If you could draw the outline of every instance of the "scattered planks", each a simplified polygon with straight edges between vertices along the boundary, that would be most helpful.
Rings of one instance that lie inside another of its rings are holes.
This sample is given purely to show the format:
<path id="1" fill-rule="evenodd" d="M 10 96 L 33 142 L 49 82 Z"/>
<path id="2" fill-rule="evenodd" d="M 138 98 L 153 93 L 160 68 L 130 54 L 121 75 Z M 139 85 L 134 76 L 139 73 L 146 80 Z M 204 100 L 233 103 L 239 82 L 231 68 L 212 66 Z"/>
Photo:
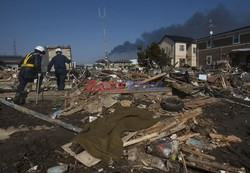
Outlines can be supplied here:
<path id="1" fill-rule="evenodd" d="M 128 141 L 124 143 L 124 147 L 136 144 L 137 143 L 148 140 L 152 141 L 151 139 L 157 140 L 157 139 L 170 135 L 179 131 L 185 128 L 184 123 L 191 118 L 195 117 L 201 114 L 202 112 L 203 111 L 199 108 L 196 109 L 192 111 L 188 111 L 184 113 L 179 117 L 174 117 L 170 118 L 163 122 L 159 122 L 155 125 L 147 129 L 142 131 L 143 134 L 146 134 L 144 136 Z"/>
<path id="2" fill-rule="evenodd" d="M 153 126 L 145 130 L 144 133 L 147 134 L 157 132 L 161 132 L 171 128 L 177 125 L 178 124 L 184 123 L 191 118 L 196 117 L 201 114 L 202 114 L 202 110 L 201 108 L 197 108 L 197 109 L 187 111 L 179 115 L 179 116 L 168 118 L 164 121 L 161 121 L 156 124 Z"/>

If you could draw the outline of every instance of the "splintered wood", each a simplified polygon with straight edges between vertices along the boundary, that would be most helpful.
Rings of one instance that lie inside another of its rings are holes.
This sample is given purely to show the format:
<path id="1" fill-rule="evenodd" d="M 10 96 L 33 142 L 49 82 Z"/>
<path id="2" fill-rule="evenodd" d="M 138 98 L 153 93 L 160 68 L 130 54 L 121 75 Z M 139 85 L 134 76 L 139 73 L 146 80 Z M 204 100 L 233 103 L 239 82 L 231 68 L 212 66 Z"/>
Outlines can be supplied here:
<path id="1" fill-rule="evenodd" d="M 201 108 L 198 108 L 191 111 L 187 111 L 181 114 L 177 117 L 172 117 L 164 121 L 161 121 L 156 124 L 153 126 L 147 129 L 146 129 L 144 133 L 149 134 L 147 133 L 161 132 L 165 130 L 169 129 L 177 125 L 178 124 L 182 124 L 184 123 L 191 118 L 195 117 L 203 113 Z"/>
<path id="2" fill-rule="evenodd" d="M 151 139 L 157 140 L 157 139 L 170 135 L 179 131 L 180 130 L 184 129 L 185 127 L 183 124 L 187 122 L 189 119 L 197 116 L 201 114 L 202 113 L 202 109 L 199 108 L 195 109 L 195 110 L 183 113 L 181 116 L 173 118 L 174 117 L 167 119 L 168 120 L 162 122 L 162 121 L 149 128 L 140 132 L 145 135 L 141 136 L 143 137 L 139 137 L 129 141 L 128 140 L 125 144 L 124 142 L 124 146 L 128 146 L 144 141 L 148 140 L 152 141 Z"/>

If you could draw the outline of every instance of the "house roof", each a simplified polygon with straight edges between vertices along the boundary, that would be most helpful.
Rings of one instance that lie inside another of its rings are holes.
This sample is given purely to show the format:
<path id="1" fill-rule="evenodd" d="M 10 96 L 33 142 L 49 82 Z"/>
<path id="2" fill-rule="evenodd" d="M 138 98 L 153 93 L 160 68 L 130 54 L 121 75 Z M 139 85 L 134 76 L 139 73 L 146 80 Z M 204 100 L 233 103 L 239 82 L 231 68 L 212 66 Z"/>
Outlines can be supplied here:
<path id="1" fill-rule="evenodd" d="M 8 55 L 0 55 L 0 61 L 5 63 L 8 64 L 17 64 L 24 58 L 20 56 Z"/>
<path id="2" fill-rule="evenodd" d="M 54 49 L 58 48 L 65 49 L 71 49 L 71 46 L 69 45 L 49 45 L 51 46 L 46 46 L 47 49 Z"/>
<path id="3" fill-rule="evenodd" d="M 177 42 L 190 43 L 194 42 L 194 39 L 190 37 L 177 36 L 173 35 L 166 35 L 161 39 L 160 43 L 161 42 L 166 38 L 168 38 L 174 41 L 175 42 Z"/>
<path id="4" fill-rule="evenodd" d="M 96 63 L 106 63 L 106 60 L 104 59 L 99 59 L 101 60 L 97 60 Z M 113 61 L 109 60 L 109 64 L 110 63 Z"/>
<path id="5" fill-rule="evenodd" d="M 250 29 L 250 26 L 246 26 L 244 27 L 238 28 L 231 30 L 220 33 L 218 33 L 211 36 L 213 37 L 223 35 L 235 32 L 243 30 Z M 206 39 L 211 37 L 209 36 L 205 37 L 204 37 L 197 39 L 198 41 L 201 40 Z"/>
<path id="6" fill-rule="evenodd" d="M 114 61 L 114 63 L 133 63 L 129 60 L 123 59 L 118 60 Z"/>

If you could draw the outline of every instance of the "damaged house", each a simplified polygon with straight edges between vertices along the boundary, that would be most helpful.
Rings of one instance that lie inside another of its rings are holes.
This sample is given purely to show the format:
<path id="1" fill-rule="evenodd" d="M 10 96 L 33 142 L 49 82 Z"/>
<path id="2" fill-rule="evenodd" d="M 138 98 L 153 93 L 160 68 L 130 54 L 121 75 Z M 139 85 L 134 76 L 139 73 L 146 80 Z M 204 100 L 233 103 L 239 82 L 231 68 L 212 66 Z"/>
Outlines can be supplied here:
<path id="1" fill-rule="evenodd" d="M 178 62 L 179 63 L 175 66 L 180 67 L 184 65 L 184 64 L 188 64 L 188 65 L 193 67 L 196 66 L 196 45 L 193 39 L 189 37 L 174 36 L 170 35 L 165 35 L 161 40 L 159 43 L 160 48 L 164 50 L 167 55 L 171 60 L 171 65 L 173 65 Z"/>
<path id="2" fill-rule="evenodd" d="M 236 29 L 213 35 L 211 37 L 207 37 L 201 38 L 197 40 L 197 48 L 198 48 L 197 52 L 198 66 L 211 66 L 211 67 L 216 65 L 220 62 L 225 60 L 230 61 L 230 64 L 234 66 L 243 63 L 249 63 L 249 58 L 247 62 L 247 57 L 249 57 L 250 42 L 250 26 L 246 26 L 246 27 Z"/>

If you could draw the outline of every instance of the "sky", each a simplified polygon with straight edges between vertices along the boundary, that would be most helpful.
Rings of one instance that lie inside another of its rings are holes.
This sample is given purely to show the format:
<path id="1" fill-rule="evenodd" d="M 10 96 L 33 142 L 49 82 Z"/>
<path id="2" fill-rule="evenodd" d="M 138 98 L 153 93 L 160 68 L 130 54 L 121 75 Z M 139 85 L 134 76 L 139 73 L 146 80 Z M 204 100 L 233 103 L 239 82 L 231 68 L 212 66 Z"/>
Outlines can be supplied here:
<path id="1" fill-rule="evenodd" d="M 135 42 L 137 38 L 141 37 L 142 33 L 154 31 L 162 27 L 166 27 L 175 24 L 183 24 L 198 11 L 206 12 L 222 4 L 229 10 L 240 16 L 242 15 L 247 16 L 249 13 L 250 0 L 174 0 L 83 0 L 0 0 L 0 54 L 13 55 L 13 44 L 15 39 L 16 44 L 17 54 L 23 56 L 29 52 L 34 50 L 34 47 L 38 45 L 44 46 L 55 45 L 71 45 L 73 61 L 78 62 L 76 64 L 93 63 L 97 60 L 105 57 L 104 50 L 104 44 L 102 19 L 99 17 L 98 8 L 99 6 L 102 13 L 105 6 L 106 12 L 106 16 L 104 20 L 106 31 L 108 52 L 112 51 L 115 47 L 127 41 L 131 42 Z"/>

